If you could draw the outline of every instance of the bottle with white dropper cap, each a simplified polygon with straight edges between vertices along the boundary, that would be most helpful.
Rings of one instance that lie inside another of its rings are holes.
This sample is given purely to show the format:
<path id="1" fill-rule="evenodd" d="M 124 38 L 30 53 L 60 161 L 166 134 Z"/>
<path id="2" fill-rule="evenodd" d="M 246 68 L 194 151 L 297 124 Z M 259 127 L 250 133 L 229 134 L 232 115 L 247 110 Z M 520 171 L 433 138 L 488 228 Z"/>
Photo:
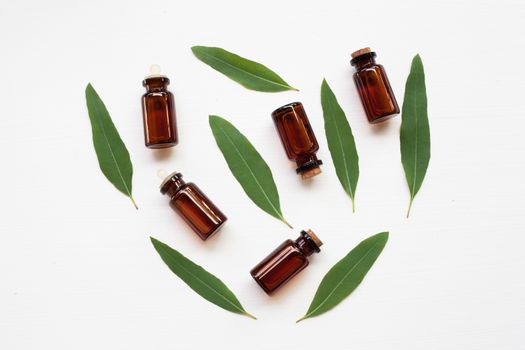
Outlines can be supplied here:
<path id="1" fill-rule="evenodd" d="M 178 213 L 202 240 L 206 240 L 219 231 L 224 225 L 228 218 L 222 212 L 204 193 L 197 185 L 192 182 L 186 183 L 182 178 L 182 174 L 178 172 L 174 172 L 165 177 L 160 187 L 160 192 L 170 198 L 170 205 L 173 210 Z M 165 175 L 160 172 L 159 175 Z"/>
<path id="2" fill-rule="evenodd" d="M 145 143 L 146 147 L 155 149 L 173 147 L 178 143 L 178 139 L 174 98 L 173 94 L 166 88 L 171 81 L 164 75 L 160 74 L 161 71 L 159 65 L 152 65 L 150 69 L 151 74 L 145 77 L 143 84 L 147 91 L 142 97 L 142 103 Z"/>

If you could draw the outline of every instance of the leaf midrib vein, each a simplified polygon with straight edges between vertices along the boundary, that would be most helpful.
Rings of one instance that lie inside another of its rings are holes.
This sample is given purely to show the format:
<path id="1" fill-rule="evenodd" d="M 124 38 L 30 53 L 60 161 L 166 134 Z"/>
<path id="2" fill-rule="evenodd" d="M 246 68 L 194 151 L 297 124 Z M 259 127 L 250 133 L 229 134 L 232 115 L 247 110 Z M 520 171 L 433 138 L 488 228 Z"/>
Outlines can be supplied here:
<path id="1" fill-rule="evenodd" d="M 415 194 L 416 180 L 417 172 L 417 168 L 418 146 L 418 124 L 417 103 L 417 96 L 416 91 L 414 91 L 413 96 L 413 105 L 415 120 L 415 143 L 414 164 L 414 168 L 413 181 L 411 193 L 412 198 L 414 198 Z"/>
<path id="2" fill-rule="evenodd" d="M 330 298 L 341 285 L 343 282 L 354 269 L 360 264 L 363 259 L 365 259 L 376 246 L 382 242 L 378 241 L 367 251 L 365 255 L 362 256 L 359 260 L 344 276 L 336 285 L 323 301 L 314 309 L 310 312 L 307 313 L 306 317 L 310 315 L 311 315 L 322 307 Z"/>
<path id="3" fill-rule="evenodd" d="M 251 176 L 252 176 L 260 190 L 270 205 L 278 216 L 280 218 L 282 218 L 282 215 L 278 209 L 274 206 L 272 202 L 269 198 L 252 170 L 233 141 L 232 140 L 227 133 L 223 130 L 221 126 L 219 124 L 219 129 L 225 136 L 234 148 L 240 158 L 248 169 Z"/>
<path id="4" fill-rule="evenodd" d="M 242 313 L 245 313 L 245 310 L 241 308 L 223 295 L 207 283 L 194 274 L 189 270 L 187 269 L 174 258 L 170 255 L 170 251 L 164 248 L 161 249 L 168 253 L 164 256 L 167 258 L 178 266 L 186 272 L 192 276 L 206 287 L 217 295 Z"/>
<path id="5" fill-rule="evenodd" d="M 111 157 L 116 167 L 119 176 L 122 181 L 123 184 L 126 192 L 129 196 L 131 196 L 131 192 L 128 187 L 125 181 L 119 165 L 115 156 L 104 127 L 99 116 L 99 109 L 96 103 L 95 103 L 93 104 L 92 104 L 95 110 L 95 118 L 97 121 L 104 137 L 104 139 L 109 148 Z"/>
<path id="6" fill-rule="evenodd" d="M 209 54 L 202 51 L 201 50 L 200 54 L 207 57 L 222 63 L 240 72 L 247 74 L 263 81 L 269 82 L 269 83 L 283 87 L 287 89 L 288 89 L 292 88 L 288 85 L 287 85 L 273 81 L 257 75 L 246 70 L 241 69 L 221 59 Z M 265 68 L 268 69 L 270 68 Z"/>
<path id="7" fill-rule="evenodd" d="M 345 172 L 345 176 L 347 181 L 350 193 L 352 200 L 354 196 L 349 175 L 348 165 L 346 159 L 346 155 L 342 142 L 341 136 L 339 130 L 337 126 L 336 118 L 335 117 L 333 118 L 337 136 L 338 143 L 340 147 L 343 158 L 344 168 Z M 330 107 L 333 107 L 332 101 L 328 101 Z"/>

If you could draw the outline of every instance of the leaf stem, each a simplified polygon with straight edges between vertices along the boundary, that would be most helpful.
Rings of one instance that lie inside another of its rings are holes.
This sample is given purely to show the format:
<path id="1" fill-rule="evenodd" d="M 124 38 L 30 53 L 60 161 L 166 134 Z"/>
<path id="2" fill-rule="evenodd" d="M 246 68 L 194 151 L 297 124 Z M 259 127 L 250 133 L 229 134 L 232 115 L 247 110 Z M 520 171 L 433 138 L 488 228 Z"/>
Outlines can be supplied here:
<path id="1" fill-rule="evenodd" d="M 409 217 L 411 210 L 414 198 L 415 197 L 411 197 L 409 205 L 407 212 L 406 218 L 410 218 Z"/>
<path id="2" fill-rule="evenodd" d="M 291 224 L 287 222 L 284 218 L 285 217 L 281 217 L 281 221 L 287 225 L 290 229 L 293 229 L 293 226 L 289 225 Z"/>
<path id="3" fill-rule="evenodd" d="M 304 316 L 297 320 L 296 323 L 298 323 L 306 319 L 307 317 L 308 319 L 308 315 L 304 315 Z"/>
<path id="4" fill-rule="evenodd" d="M 353 197 L 352 200 L 352 212 L 355 213 L 355 201 Z"/>
<path id="5" fill-rule="evenodd" d="M 139 209 L 133 197 L 130 195 L 129 198 L 131 199 L 132 203 L 137 211 Z"/>
<path id="6" fill-rule="evenodd" d="M 245 315 L 253 319 L 253 320 L 257 320 L 257 318 L 251 314 L 245 311 L 244 310 L 244 315 Z"/>

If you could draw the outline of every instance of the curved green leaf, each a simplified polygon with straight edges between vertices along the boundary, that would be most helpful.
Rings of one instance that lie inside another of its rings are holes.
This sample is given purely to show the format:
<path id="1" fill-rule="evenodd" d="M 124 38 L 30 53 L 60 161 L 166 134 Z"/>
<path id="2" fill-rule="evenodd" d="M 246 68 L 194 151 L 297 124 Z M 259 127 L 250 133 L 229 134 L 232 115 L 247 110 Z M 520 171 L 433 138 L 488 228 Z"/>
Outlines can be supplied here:
<path id="1" fill-rule="evenodd" d="M 108 180 L 121 192 L 128 196 L 131 200 L 136 209 L 138 208 L 132 196 L 132 180 L 133 170 L 132 165 L 128 151 L 112 121 L 112 120 L 103 102 L 91 84 L 88 84 L 85 91 L 87 107 L 92 129 L 92 137 L 100 168 Z"/>
<path id="2" fill-rule="evenodd" d="M 151 241 L 161 258 L 171 270 L 174 273 L 185 282 L 188 286 L 205 299 L 218 306 L 231 312 L 245 315 L 255 319 L 257 318 L 245 311 L 238 299 L 233 293 L 222 281 L 193 262 L 174 249 L 150 236 Z"/>
<path id="3" fill-rule="evenodd" d="M 400 138 L 401 158 L 410 192 L 410 201 L 407 213 L 407 218 L 409 216 L 413 201 L 423 182 L 428 166 L 430 158 L 430 134 L 428 117 L 427 112 L 427 101 L 424 70 L 422 61 L 419 55 L 416 55 L 412 61 L 411 70 L 406 82 L 404 99 L 402 109 L 402 122 L 400 132 Z"/>
<path id="4" fill-rule="evenodd" d="M 299 91 L 292 87 L 287 83 L 277 74 L 262 64 L 249 60 L 227 51 L 221 48 L 200 46 L 193 46 L 192 51 L 197 58 L 206 64 L 247 88 L 252 90 L 266 92 L 277 92 L 289 90 Z"/>
<path id="5" fill-rule="evenodd" d="M 319 286 L 312 302 L 307 312 L 298 322 L 304 319 L 320 315 L 328 311 L 337 305 L 355 290 L 362 281 L 382 251 L 388 240 L 389 232 L 381 232 L 364 240 L 360 243 L 342 259 L 330 269 L 321 282 Z"/>
<path id="6" fill-rule="evenodd" d="M 290 224 L 285 220 L 281 211 L 279 196 L 270 168 L 259 153 L 245 136 L 228 121 L 218 116 L 209 115 L 209 123 L 217 144 L 223 155 L 232 173 L 244 190 L 247 195 L 256 205 L 269 214 L 285 223 L 291 228 Z"/>
<path id="7" fill-rule="evenodd" d="M 352 208 L 355 213 L 355 193 L 359 176 L 359 160 L 352 131 L 344 112 L 338 102 L 336 97 L 325 79 L 322 81 L 321 94 L 321 100 L 324 118 L 325 132 L 333 163 L 340 182 L 346 192 L 350 197 L 352 201 Z"/>

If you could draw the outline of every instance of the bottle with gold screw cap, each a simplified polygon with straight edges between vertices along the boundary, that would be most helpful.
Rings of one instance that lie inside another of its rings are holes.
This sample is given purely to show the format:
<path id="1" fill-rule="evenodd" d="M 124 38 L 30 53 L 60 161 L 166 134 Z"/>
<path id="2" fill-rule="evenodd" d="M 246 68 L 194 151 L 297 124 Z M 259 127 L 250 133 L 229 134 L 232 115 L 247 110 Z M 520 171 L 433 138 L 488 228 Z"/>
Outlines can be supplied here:
<path id="1" fill-rule="evenodd" d="M 272 294 L 301 271 L 309 264 L 308 257 L 314 253 L 319 253 L 323 242 L 310 230 L 305 231 L 301 231 L 300 236 L 294 241 L 289 239 L 284 242 L 252 269 L 250 273 L 255 280 L 267 294 Z"/>
<path id="2" fill-rule="evenodd" d="M 322 165 L 322 161 L 317 158 L 316 153 L 319 148 L 319 146 L 303 106 L 299 101 L 282 106 L 272 113 L 272 117 L 287 155 L 289 159 L 295 161 L 297 165 L 296 171 L 305 180 L 321 173 L 320 165 Z"/>
<path id="3" fill-rule="evenodd" d="M 182 173 L 174 172 L 165 178 L 160 187 L 160 193 L 170 196 L 170 205 L 173 210 L 178 213 L 199 236 L 202 240 L 206 240 L 217 232 L 225 223 L 227 218 L 203 192 L 193 183 L 186 183 L 182 178 Z"/>
<path id="4" fill-rule="evenodd" d="M 397 102 L 385 71 L 384 67 L 375 62 L 376 53 L 372 51 L 368 47 L 359 50 L 352 53 L 351 65 L 355 67 L 356 71 L 353 76 L 363 106 L 367 117 L 368 121 L 373 124 L 381 122 L 391 118 L 400 112 Z"/>
<path id="5" fill-rule="evenodd" d="M 145 144 L 149 148 L 155 149 L 172 147 L 178 144 L 178 139 L 174 96 L 167 88 L 171 81 L 164 75 L 160 74 L 160 66 L 154 65 L 150 68 L 151 74 L 143 79 L 143 85 L 147 91 L 142 97 L 142 104 Z"/>

